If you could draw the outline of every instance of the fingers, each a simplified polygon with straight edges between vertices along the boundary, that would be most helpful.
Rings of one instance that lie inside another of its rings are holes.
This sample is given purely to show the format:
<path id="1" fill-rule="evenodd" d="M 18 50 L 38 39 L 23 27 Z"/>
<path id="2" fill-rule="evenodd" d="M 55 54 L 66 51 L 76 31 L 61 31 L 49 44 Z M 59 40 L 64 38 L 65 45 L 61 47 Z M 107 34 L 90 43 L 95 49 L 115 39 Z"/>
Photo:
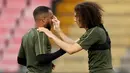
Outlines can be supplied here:
<path id="1" fill-rule="evenodd" d="M 52 21 L 55 22 L 59 21 L 55 15 L 54 14 Z"/>
<path id="2" fill-rule="evenodd" d="M 54 14 L 53 19 L 57 19 L 57 18 Z"/>
<path id="3" fill-rule="evenodd" d="M 56 19 L 52 19 L 52 22 L 58 22 L 60 20 Z"/>
<path id="4" fill-rule="evenodd" d="M 52 21 L 54 30 L 58 31 L 56 30 L 60 28 L 60 21 L 56 18 L 58 17 L 54 16 L 53 17 Z"/>
<path id="5" fill-rule="evenodd" d="M 55 25 L 59 26 L 60 22 L 59 20 L 52 19 L 53 24 L 55 27 Z"/>
<path id="6" fill-rule="evenodd" d="M 54 14 L 52 21 L 55 22 L 57 20 L 58 20 L 56 16 Z"/>

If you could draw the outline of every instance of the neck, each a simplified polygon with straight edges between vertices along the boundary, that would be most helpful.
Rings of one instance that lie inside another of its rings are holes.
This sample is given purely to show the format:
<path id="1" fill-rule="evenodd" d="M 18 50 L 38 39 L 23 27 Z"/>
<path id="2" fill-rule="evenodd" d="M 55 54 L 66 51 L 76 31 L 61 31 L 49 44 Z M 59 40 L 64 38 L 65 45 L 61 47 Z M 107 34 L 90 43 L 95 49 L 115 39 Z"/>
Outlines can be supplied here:
<path id="1" fill-rule="evenodd" d="M 87 28 L 83 28 L 87 31 L 89 29 Z"/>
<path id="2" fill-rule="evenodd" d="M 36 24 L 36 28 L 43 27 L 44 27 L 44 26 L 40 24 Z"/>

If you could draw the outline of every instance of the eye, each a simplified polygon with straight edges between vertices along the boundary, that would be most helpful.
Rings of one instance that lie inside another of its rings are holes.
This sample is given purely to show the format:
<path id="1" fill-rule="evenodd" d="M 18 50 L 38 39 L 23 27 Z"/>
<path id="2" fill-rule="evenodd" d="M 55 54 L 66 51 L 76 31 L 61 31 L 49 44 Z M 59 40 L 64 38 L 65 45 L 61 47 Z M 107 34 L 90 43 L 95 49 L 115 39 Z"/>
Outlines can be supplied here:
<path id="1" fill-rule="evenodd" d="M 53 19 L 53 16 L 50 18 Z"/>

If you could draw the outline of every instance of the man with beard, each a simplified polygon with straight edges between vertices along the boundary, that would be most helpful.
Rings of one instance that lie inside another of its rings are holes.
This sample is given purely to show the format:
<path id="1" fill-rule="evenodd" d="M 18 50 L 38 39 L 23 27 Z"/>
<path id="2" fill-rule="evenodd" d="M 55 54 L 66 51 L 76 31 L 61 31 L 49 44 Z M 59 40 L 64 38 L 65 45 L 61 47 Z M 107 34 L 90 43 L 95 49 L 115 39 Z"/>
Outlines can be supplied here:
<path id="1" fill-rule="evenodd" d="M 37 28 L 42 27 L 44 27 L 50 30 L 51 28 L 51 24 L 53 16 L 54 16 L 50 8 L 44 6 L 40 6 L 38 7 L 34 10 L 33 15 L 35 20 L 36 28 L 33 28 L 27 33 L 23 36 L 21 45 L 17 59 L 18 63 L 27 67 L 28 71 L 27 73 L 51 73 L 54 65 L 52 64 L 52 60 L 53 60 L 59 57 L 65 53 L 66 52 L 61 49 L 56 52 L 52 53 L 50 53 L 51 51 L 51 45 L 48 38 L 46 34 L 42 32 L 38 32 L 37 29 Z"/>

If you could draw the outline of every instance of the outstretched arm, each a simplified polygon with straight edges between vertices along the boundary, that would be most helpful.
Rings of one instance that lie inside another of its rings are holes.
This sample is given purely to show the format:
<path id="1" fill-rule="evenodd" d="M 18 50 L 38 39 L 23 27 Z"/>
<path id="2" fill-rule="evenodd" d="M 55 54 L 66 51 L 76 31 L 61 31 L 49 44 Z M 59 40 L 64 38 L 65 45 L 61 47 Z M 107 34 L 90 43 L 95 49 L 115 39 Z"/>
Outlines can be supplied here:
<path id="1" fill-rule="evenodd" d="M 75 41 L 73 44 L 67 43 L 61 40 L 54 35 L 54 37 L 52 37 L 52 38 L 58 46 L 59 46 L 64 50 L 70 54 L 76 53 L 77 52 L 83 49 L 82 48 L 79 44 L 78 45 Z"/>
<path id="2" fill-rule="evenodd" d="M 74 44 L 75 42 L 75 41 L 68 37 L 60 30 L 60 31 L 57 32 L 57 33 L 61 38 L 64 42 L 71 44 Z"/>
<path id="3" fill-rule="evenodd" d="M 64 50 L 70 54 L 76 53 L 77 52 L 83 49 L 82 48 L 79 44 L 76 43 L 76 42 L 72 44 L 67 43 L 61 40 L 52 33 L 52 32 L 45 28 L 40 28 L 37 30 L 42 31 L 48 36 L 54 40 L 54 42 Z"/>
<path id="4" fill-rule="evenodd" d="M 23 42 L 21 44 L 17 59 L 18 64 L 23 65 L 23 66 L 26 66 L 26 57 L 25 57 L 25 52 L 23 47 Z M 23 41 L 23 40 L 22 40 Z"/>

